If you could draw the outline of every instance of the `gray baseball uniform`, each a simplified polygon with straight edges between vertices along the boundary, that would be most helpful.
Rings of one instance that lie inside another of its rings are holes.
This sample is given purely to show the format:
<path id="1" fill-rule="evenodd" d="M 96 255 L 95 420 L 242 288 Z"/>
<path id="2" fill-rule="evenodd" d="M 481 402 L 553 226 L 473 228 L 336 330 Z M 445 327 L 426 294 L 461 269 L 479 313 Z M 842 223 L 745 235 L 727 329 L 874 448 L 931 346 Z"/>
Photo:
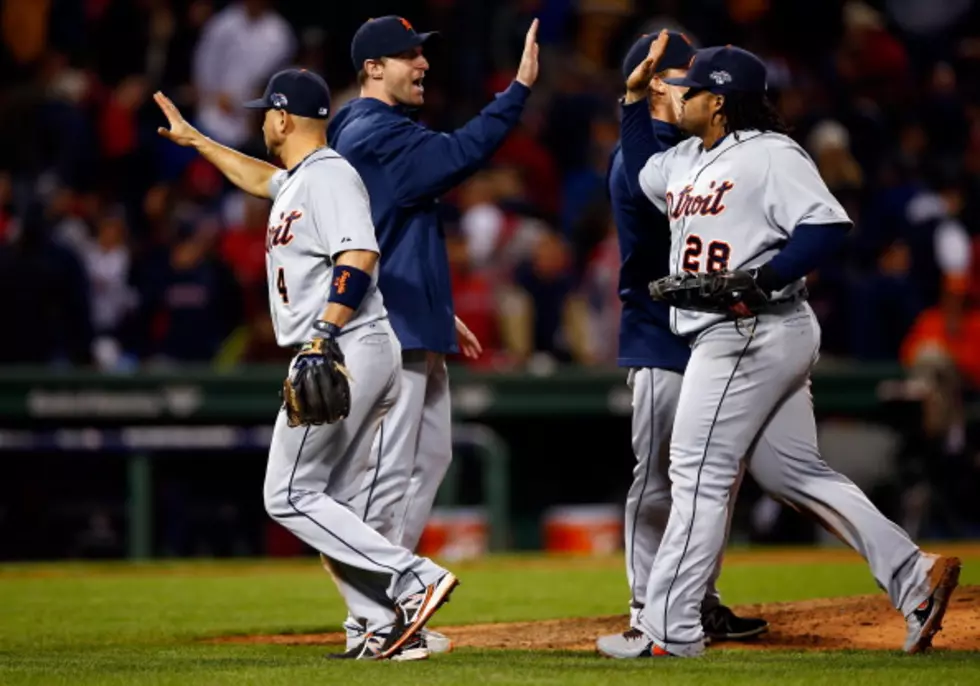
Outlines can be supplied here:
<path id="1" fill-rule="evenodd" d="M 646 601 L 648 584 L 653 563 L 661 544 L 671 508 L 671 486 L 668 474 L 670 440 L 684 375 L 667 369 L 641 367 L 630 369 L 627 382 L 632 392 L 632 447 L 637 460 L 625 507 L 625 554 L 630 595 L 630 625 L 638 628 L 638 616 Z M 722 551 L 708 582 L 701 608 L 703 613 L 721 602 L 716 583 L 721 571 Z M 726 526 L 730 527 L 733 508 L 730 508 Z M 740 479 L 732 492 L 737 493 Z"/>
<path id="2" fill-rule="evenodd" d="M 692 355 L 683 379 L 671 442 L 669 475 L 672 483 L 672 505 L 664 537 L 655 560 L 640 625 L 659 646 L 680 657 L 699 655 L 705 647 L 699 608 L 724 540 L 731 491 L 741 472 L 742 457 L 755 450 L 748 462 L 751 473 L 773 496 L 814 514 L 866 558 L 879 585 L 888 592 L 893 605 L 907 615 L 930 594 L 928 575 L 932 562 L 899 527 L 887 520 L 854 484 L 820 460 L 809 388 L 809 373 L 819 354 L 820 328 L 812 311 L 804 301 L 802 279 L 775 296 L 775 305 L 757 317 L 733 322 L 711 314 L 672 310 L 672 330 L 693 339 Z M 790 138 L 778 134 L 744 131 L 728 136 L 708 151 L 694 138 L 649 159 L 640 176 L 640 187 L 671 222 L 673 272 L 756 268 L 771 259 L 798 225 L 847 222 L 847 214 L 827 189 L 810 158 Z"/>
<path id="3" fill-rule="evenodd" d="M 426 350 L 408 350 L 402 354 L 401 388 L 394 405 L 384 419 L 373 443 L 370 463 L 361 489 L 351 504 L 368 524 L 391 541 L 410 550 L 417 548 L 438 490 L 451 461 L 452 451 L 451 422 L 451 402 L 448 372 L 444 355 Z"/>
<path id="4" fill-rule="evenodd" d="M 368 631 L 383 633 L 395 620 L 393 601 L 420 590 L 442 577 L 447 570 L 394 544 L 368 526 L 347 504 L 359 490 L 373 438 L 383 417 L 395 402 L 400 386 L 400 346 L 387 321 L 375 271 L 371 288 L 356 313 L 337 338 L 352 378 L 350 416 L 337 424 L 289 428 L 284 410 L 280 410 L 273 433 L 264 488 L 265 505 L 270 516 L 323 555 L 352 615 L 361 619 Z M 270 195 L 274 198 L 267 242 L 267 263 L 272 319 L 277 341 L 282 347 L 297 347 L 313 336 L 313 322 L 324 313 L 336 256 L 349 250 L 378 251 L 366 190 L 356 171 L 334 150 L 321 147 L 290 172 L 277 172 L 270 184 Z"/>

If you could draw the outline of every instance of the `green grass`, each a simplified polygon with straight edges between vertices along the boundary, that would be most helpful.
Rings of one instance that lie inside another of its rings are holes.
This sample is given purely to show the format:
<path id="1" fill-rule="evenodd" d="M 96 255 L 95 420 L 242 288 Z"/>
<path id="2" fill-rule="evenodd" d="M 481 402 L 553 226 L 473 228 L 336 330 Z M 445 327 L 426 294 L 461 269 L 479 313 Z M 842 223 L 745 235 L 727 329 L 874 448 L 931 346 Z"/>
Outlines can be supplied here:
<path id="1" fill-rule="evenodd" d="M 327 662 L 323 647 L 202 643 L 199 639 L 224 635 L 337 630 L 345 614 L 335 589 L 314 558 L 281 562 L 208 562 L 131 564 L 0 565 L 0 684 L 122 684 L 131 685 L 242 684 L 289 685 L 339 683 L 345 686 L 396 678 L 398 686 L 469 684 L 634 684 L 655 678 L 657 684 L 732 683 L 818 684 L 860 680 L 862 686 L 881 684 L 980 684 L 980 654 L 949 652 L 913 657 L 890 652 L 805 653 L 711 650 L 704 660 L 609 661 L 588 653 L 540 653 L 464 649 L 420 663 Z M 625 578 L 619 560 L 573 561 L 566 564 L 529 556 L 496 558 L 483 562 L 452 566 L 464 582 L 451 603 L 438 613 L 438 625 L 618 614 L 625 610 Z M 838 561 L 804 564 L 757 563 L 748 558 L 728 563 L 720 586 L 727 604 L 736 604 L 875 593 L 875 585 L 864 564 Z M 980 558 L 966 558 L 962 583 L 980 583 Z"/>

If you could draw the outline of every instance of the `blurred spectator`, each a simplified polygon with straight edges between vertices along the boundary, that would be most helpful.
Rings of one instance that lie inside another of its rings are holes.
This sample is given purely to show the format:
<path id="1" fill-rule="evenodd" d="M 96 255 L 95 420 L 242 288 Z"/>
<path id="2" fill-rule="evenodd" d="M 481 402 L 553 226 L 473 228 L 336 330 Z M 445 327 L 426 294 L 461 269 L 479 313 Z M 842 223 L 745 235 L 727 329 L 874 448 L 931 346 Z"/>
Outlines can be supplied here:
<path id="1" fill-rule="evenodd" d="M 852 294 L 851 317 L 851 352 L 862 360 L 881 360 L 896 359 L 901 341 L 922 308 L 922 295 L 917 292 L 911 272 L 912 253 L 907 243 L 900 238 L 895 238 L 877 254 L 873 272 L 862 277 L 856 284 Z"/>
<path id="2" fill-rule="evenodd" d="M 617 137 L 616 99 L 623 90 L 618 65 L 635 36 L 667 27 L 682 31 L 697 45 L 733 42 L 757 51 L 767 63 L 773 100 L 856 225 L 844 254 L 809 277 L 810 300 L 822 324 L 824 353 L 842 357 L 911 362 L 919 349 L 945 348 L 968 388 L 980 382 L 970 359 L 980 279 L 961 277 L 980 268 L 967 246 L 978 242 L 977 182 L 980 170 L 980 8 L 975 0 L 848 0 L 811 4 L 782 0 L 507 0 L 484 3 L 384 2 L 365 7 L 251 0 L 97 0 L 86 3 L 9 0 L 0 9 L 0 238 L 7 242 L 4 259 L 75 263 L 97 338 L 118 340 L 125 353 L 231 364 L 276 357 L 267 326 L 264 245 L 267 202 L 237 194 L 192 150 L 161 144 L 154 131 L 161 122 L 147 95 L 160 87 L 197 115 L 198 123 L 217 139 L 261 156 L 260 122 L 239 107 L 276 70 L 291 63 L 328 74 L 336 108 L 357 88 L 348 60 L 350 34 L 369 10 L 377 15 L 398 11 L 420 26 L 442 31 L 445 54 L 426 77 L 427 106 L 422 116 L 437 129 L 456 126 L 513 75 L 531 17 L 541 17 L 542 77 L 518 130 L 500 147 L 490 166 L 440 202 L 447 219 L 457 309 L 493 344 L 487 365 L 525 364 L 539 358 L 603 365 L 606 322 L 615 321 L 616 298 L 607 298 L 613 265 L 603 182 L 608 145 Z M 92 331 L 81 325 L 41 358 L 90 361 Z M 140 304 L 126 317 L 126 272 Z M 105 363 L 116 355 L 100 341 L 95 355 Z M 43 294 L 63 308 L 67 290 Z M 23 235 L 28 223 L 44 227 L 36 237 Z M 39 217 L 26 218 L 26 206 L 42 207 Z"/>
<path id="3" fill-rule="evenodd" d="M 499 167 L 508 167 L 521 173 L 522 197 L 538 214 L 551 218 L 556 218 L 561 208 L 562 195 L 560 186 L 561 182 L 554 160 L 546 149 L 525 126 L 518 126 L 504 142 L 492 159 L 492 165 Z"/>
<path id="4" fill-rule="evenodd" d="M 457 361 L 472 367 L 485 368 L 504 365 L 505 355 L 498 317 L 500 311 L 497 305 L 495 285 L 488 270 L 474 268 L 473 260 L 465 236 L 458 232 L 447 234 L 446 244 L 450 267 L 455 312 L 480 341 L 485 352 L 478 359 L 469 359 L 459 355 Z"/>
<path id="5" fill-rule="evenodd" d="M 0 246 L 0 290 L 17 296 L 6 299 L 5 311 L 7 319 L 14 324 L 0 338 L 0 364 L 89 364 L 92 335 L 87 281 L 83 265 L 73 252 L 52 240 L 50 228 L 40 207 L 34 206 L 22 217 L 10 243 Z"/>
<path id="6" fill-rule="evenodd" d="M 619 138 L 619 122 L 606 112 L 597 116 L 591 121 L 589 143 L 584 166 L 566 171 L 563 187 L 564 205 L 561 221 L 562 232 L 569 238 L 573 237 L 575 229 L 588 207 L 598 202 L 602 202 L 607 212 L 609 206 L 604 204 L 607 193 L 605 180 L 611 153 Z M 589 249 L 598 239 L 597 235 L 585 238 L 587 242 L 584 248 Z M 598 232 L 604 235 L 604 226 Z"/>
<path id="7" fill-rule="evenodd" d="M 248 111 L 240 105 L 263 88 L 269 76 L 292 61 L 297 46 L 292 27 L 272 8 L 273 0 L 237 0 L 210 18 L 205 25 L 194 55 L 194 82 L 199 97 L 198 122 L 203 132 L 226 145 L 239 148 L 250 136 Z"/>
<path id="8" fill-rule="evenodd" d="M 833 120 L 824 120 L 812 129 L 806 141 L 806 148 L 813 158 L 821 175 L 829 189 L 845 208 L 852 220 L 860 221 L 860 206 L 864 184 L 863 171 L 851 152 L 850 143 L 850 134 L 842 124 Z"/>
<path id="9" fill-rule="evenodd" d="M 230 223 L 220 239 L 220 255 L 230 267 L 246 295 L 245 309 L 250 317 L 257 311 L 268 307 L 267 298 L 256 298 L 254 294 L 261 294 L 266 284 L 266 247 L 268 220 L 271 204 L 268 200 L 237 192 L 234 197 L 241 203 L 241 218 L 239 223 Z"/>
<path id="10" fill-rule="evenodd" d="M 921 255 L 917 286 L 928 308 L 920 316 L 902 346 L 902 362 L 912 368 L 925 358 L 941 359 L 968 379 L 971 385 L 980 389 L 980 329 L 980 304 L 971 300 L 971 277 L 975 274 L 973 247 L 969 233 L 960 218 L 966 206 L 966 190 L 964 181 L 959 178 L 947 178 L 935 192 L 922 192 L 909 205 L 909 218 L 912 230 L 920 239 L 916 252 Z"/>
<path id="11" fill-rule="evenodd" d="M 97 10 L 94 4 L 89 5 L 99 14 L 89 17 L 96 21 L 92 39 L 98 47 L 95 65 L 102 81 L 112 89 L 129 78 L 137 77 L 152 84 L 159 84 L 167 67 L 172 42 L 177 32 L 177 23 L 171 0 L 107 0 Z"/>
<path id="12" fill-rule="evenodd" d="M 0 30 L 2 30 L 2 38 L 11 62 L 22 67 L 36 62 L 47 47 L 49 16 L 52 4 L 51 0 L 5 0 L 0 9 Z"/>
<path id="13" fill-rule="evenodd" d="M 122 340 L 126 334 L 122 329 L 136 302 L 136 298 L 129 285 L 131 257 L 127 243 L 128 231 L 124 214 L 119 207 L 105 213 L 97 223 L 95 239 L 88 242 L 84 251 L 87 273 L 90 284 L 90 296 L 93 328 L 95 337 L 93 355 L 101 368 L 110 369 L 118 367 L 122 361 Z"/>
<path id="14" fill-rule="evenodd" d="M 586 308 L 586 327 L 587 335 L 577 353 L 579 360 L 588 364 L 615 367 L 618 359 L 618 339 L 622 303 L 619 297 L 619 281 L 620 253 L 615 225 L 610 215 L 603 214 L 605 234 L 588 256 L 580 290 L 580 295 Z"/>
<path id="15" fill-rule="evenodd" d="M 179 362 L 209 362 L 216 356 L 226 338 L 242 320 L 241 291 L 230 269 L 212 251 L 215 236 L 212 227 L 203 226 L 187 229 L 171 248 L 149 255 L 141 266 L 137 280 L 143 326 L 144 355 L 154 363 L 167 364 Z"/>
<path id="16" fill-rule="evenodd" d="M 571 297 L 574 288 L 573 255 L 566 241 L 552 230 L 540 234 L 529 258 L 518 267 L 515 276 L 516 284 L 522 288 L 529 300 L 523 319 L 526 349 L 543 353 L 560 362 L 571 362 L 574 358 L 574 346 L 585 339 L 586 315 L 580 299 Z"/>
<path id="17" fill-rule="evenodd" d="M 636 0 L 579 0 L 576 5 L 577 21 L 576 51 L 583 59 L 589 69 L 602 68 L 606 63 L 615 37 L 634 11 Z"/>

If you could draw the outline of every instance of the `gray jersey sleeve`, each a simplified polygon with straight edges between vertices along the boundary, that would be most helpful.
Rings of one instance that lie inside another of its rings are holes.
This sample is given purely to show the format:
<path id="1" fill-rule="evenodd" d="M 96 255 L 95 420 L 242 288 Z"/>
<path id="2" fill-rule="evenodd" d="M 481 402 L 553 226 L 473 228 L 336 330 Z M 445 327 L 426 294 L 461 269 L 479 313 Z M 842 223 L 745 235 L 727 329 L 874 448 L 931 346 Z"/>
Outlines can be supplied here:
<path id="1" fill-rule="evenodd" d="M 274 200 L 277 196 L 283 185 L 288 178 L 288 173 L 284 170 L 280 170 L 275 172 L 269 180 L 268 187 L 269 197 Z"/>
<path id="2" fill-rule="evenodd" d="M 763 196 L 764 209 L 771 224 L 789 235 L 799 224 L 818 224 L 847 223 L 851 221 L 844 209 L 827 187 L 813 161 L 798 145 L 787 138 L 780 137 L 769 145 L 769 163 Z"/>
<path id="3" fill-rule="evenodd" d="M 378 253 L 379 249 L 372 218 L 367 190 L 360 176 L 347 161 L 335 156 L 312 164 L 306 171 L 310 176 L 306 191 L 308 195 L 307 205 L 313 213 L 313 221 L 325 254 L 332 258 L 343 252 L 351 250 L 362 250 Z"/>
<path id="4" fill-rule="evenodd" d="M 677 154 L 677 148 L 675 147 L 664 152 L 653 155 L 644 166 L 639 175 L 639 181 L 640 187 L 644 194 L 662 214 L 667 211 L 666 197 L 668 184 L 667 169 Z"/>

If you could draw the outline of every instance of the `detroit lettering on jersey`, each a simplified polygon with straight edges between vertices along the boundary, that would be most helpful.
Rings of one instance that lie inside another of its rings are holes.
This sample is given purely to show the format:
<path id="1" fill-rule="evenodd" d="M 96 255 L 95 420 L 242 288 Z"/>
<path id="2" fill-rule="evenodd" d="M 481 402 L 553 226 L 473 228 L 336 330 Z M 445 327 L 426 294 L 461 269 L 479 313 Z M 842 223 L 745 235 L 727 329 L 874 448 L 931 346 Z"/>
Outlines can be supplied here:
<path id="1" fill-rule="evenodd" d="M 292 224 L 303 216 L 301 211 L 293 210 L 288 212 L 280 212 L 279 217 L 280 223 L 274 225 L 270 224 L 267 231 L 266 252 L 268 252 L 274 247 L 282 245 L 287 245 L 293 240 L 293 236 L 290 231 Z"/>
<path id="2" fill-rule="evenodd" d="M 323 315 L 334 276 L 334 260 L 348 249 L 379 252 L 367 194 L 359 175 L 350 164 L 331 148 L 324 148 L 308 156 L 292 173 L 278 172 L 270 182 L 269 192 L 274 200 L 267 231 L 266 254 L 270 309 L 277 343 L 283 347 L 300 345 L 312 338 L 314 321 Z M 377 288 L 377 268 L 367 295 L 344 329 L 348 330 L 387 316 L 382 297 Z"/>
<path id="3" fill-rule="evenodd" d="M 828 224 L 848 222 L 847 213 L 827 188 L 811 159 L 795 141 L 781 134 L 752 131 L 742 131 L 729 135 L 708 151 L 703 149 L 700 139 L 691 138 L 649 159 L 640 174 L 640 186 L 644 193 L 671 222 L 671 273 L 759 268 L 777 254 L 799 224 Z M 679 335 L 690 336 L 724 319 L 722 315 L 674 309 L 671 313 L 671 329 Z M 775 295 L 782 298 L 804 287 L 802 279 Z"/>
<path id="4" fill-rule="evenodd" d="M 709 192 L 704 195 L 693 194 L 694 187 L 690 185 L 681 190 L 677 197 L 677 201 L 675 206 L 673 193 L 668 191 L 665 198 L 669 216 L 673 219 L 698 214 L 702 216 L 716 216 L 725 211 L 724 198 L 726 193 L 734 188 L 734 184 L 730 181 L 723 181 L 719 183 L 715 181 L 711 181 L 708 186 Z"/>

